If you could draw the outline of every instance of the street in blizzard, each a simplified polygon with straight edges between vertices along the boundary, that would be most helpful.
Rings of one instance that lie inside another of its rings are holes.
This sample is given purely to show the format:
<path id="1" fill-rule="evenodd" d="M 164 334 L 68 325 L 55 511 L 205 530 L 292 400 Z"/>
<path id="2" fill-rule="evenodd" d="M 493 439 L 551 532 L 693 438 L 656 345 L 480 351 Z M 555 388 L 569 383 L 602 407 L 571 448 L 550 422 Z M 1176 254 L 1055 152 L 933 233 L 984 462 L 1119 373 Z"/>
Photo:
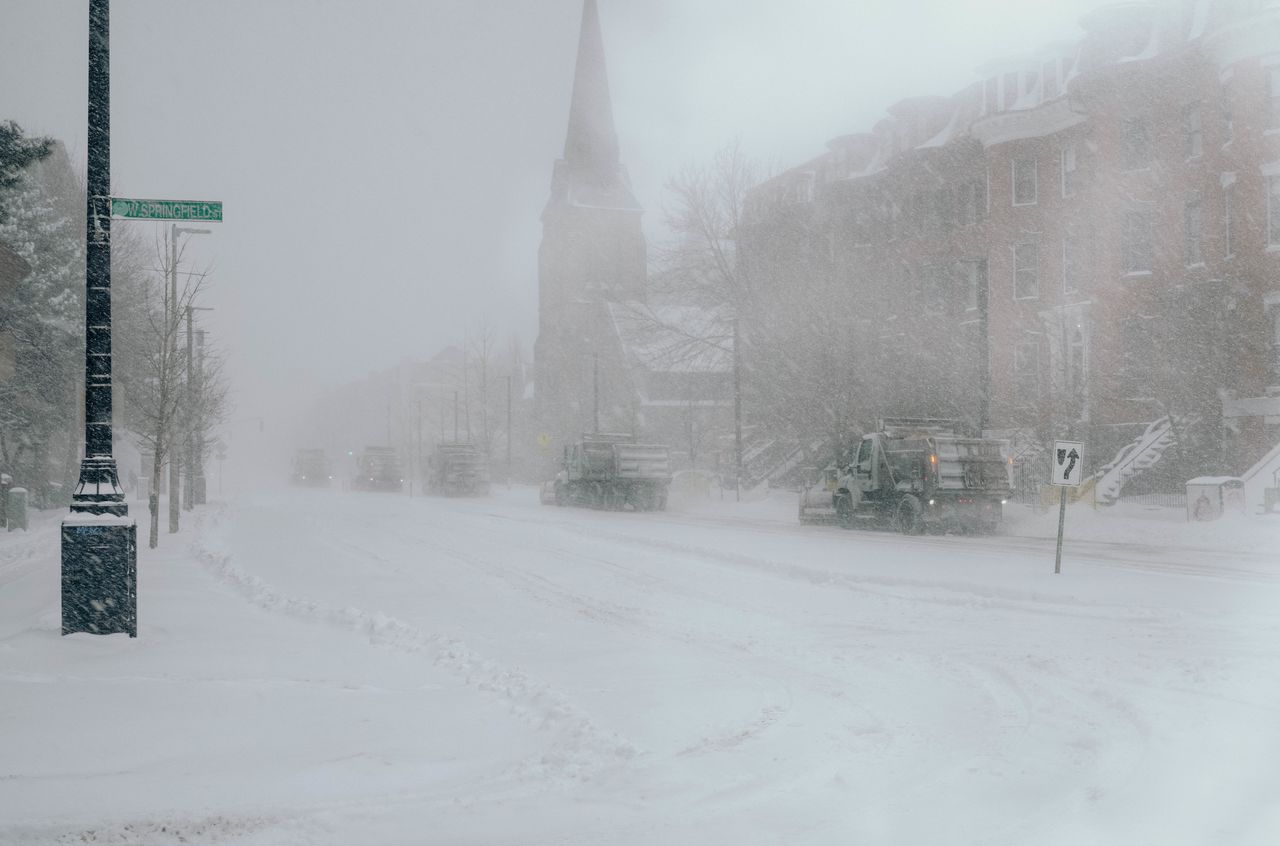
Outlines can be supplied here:
<path id="1" fill-rule="evenodd" d="M 1280 5 L 1266 0 L 882 6 L 806 0 L 783 6 L 558 0 L 537 4 L 227 4 L 12 0 L 0 14 L 0 523 L 0 844 L 668 843 L 1271 844 L 1280 839 L 1280 614 Z"/>

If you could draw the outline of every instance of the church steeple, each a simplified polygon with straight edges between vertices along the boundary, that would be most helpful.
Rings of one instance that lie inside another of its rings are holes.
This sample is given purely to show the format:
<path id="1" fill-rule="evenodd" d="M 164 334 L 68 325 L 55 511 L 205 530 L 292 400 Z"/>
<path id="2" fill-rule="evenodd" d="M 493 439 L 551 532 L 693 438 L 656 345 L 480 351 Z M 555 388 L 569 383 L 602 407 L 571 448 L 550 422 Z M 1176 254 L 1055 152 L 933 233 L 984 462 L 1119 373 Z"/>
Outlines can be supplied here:
<path id="1" fill-rule="evenodd" d="M 584 4 L 568 128 L 563 159 L 571 165 L 599 172 L 610 173 L 618 167 L 620 160 L 617 135 L 613 118 L 601 29 L 596 0 L 585 0 Z"/>

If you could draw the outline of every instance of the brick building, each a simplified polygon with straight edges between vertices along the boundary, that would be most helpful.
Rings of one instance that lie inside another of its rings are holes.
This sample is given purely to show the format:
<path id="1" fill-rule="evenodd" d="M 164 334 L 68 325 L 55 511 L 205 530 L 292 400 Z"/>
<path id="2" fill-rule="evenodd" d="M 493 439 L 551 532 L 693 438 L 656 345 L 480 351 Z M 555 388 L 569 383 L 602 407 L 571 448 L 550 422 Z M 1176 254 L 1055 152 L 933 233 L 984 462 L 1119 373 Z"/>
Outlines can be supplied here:
<path id="1" fill-rule="evenodd" d="M 1185 450 L 1183 471 L 1198 463 L 1240 473 L 1280 439 L 1280 3 L 1271 0 L 1179 0 L 1170 4 L 1126 3 L 1105 6 L 1082 19 L 1083 40 L 980 69 L 980 79 L 951 97 L 917 97 L 896 104 L 870 132 L 834 139 L 823 154 L 755 189 L 743 218 L 741 255 L 771 319 L 757 322 L 756 333 L 773 333 L 774 315 L 797 301 L 810 304 L 808 314 L 788 322 L 835 328 L 811 333 L 861 377 L 831 388 L 849 392 L 853 417 L 864 422 L 883 414 L 962 416 L 976 427 L 1035 444 L 1064 433 L 1088 438 L 1103 461 L 1153 421 L 1169 416 Z"/>

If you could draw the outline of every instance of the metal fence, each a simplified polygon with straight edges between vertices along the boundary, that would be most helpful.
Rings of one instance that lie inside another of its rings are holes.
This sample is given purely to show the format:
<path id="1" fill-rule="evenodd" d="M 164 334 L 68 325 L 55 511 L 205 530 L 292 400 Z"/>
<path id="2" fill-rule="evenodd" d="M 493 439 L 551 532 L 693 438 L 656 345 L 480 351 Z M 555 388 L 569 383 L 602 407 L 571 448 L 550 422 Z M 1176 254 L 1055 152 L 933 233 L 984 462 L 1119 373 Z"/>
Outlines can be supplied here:
<path id="1" fill-rule="evenodd" d="M 1119 502 L 1152 507 L 1163 507 L 1185 509 L 1186 505 L 1186 497 L 1185 490 L 1178 492 L 1153 492 L 1129 495 L 1121 494 Z"/>

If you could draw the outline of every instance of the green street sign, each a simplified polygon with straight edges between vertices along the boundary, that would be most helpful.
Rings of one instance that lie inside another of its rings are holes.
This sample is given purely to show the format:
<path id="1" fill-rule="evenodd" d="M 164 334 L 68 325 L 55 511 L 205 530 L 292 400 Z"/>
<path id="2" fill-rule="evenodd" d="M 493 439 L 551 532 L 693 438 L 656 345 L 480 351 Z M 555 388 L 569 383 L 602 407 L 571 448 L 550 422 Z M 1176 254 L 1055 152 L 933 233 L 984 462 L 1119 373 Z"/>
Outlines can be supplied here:
<path id="1" fill-rule="evenodd" d="M 164 200 L 116 198 L 111 199 L 112 217 L 139 219 L 220 222 L 223 218 L 221 201 Z"/>

